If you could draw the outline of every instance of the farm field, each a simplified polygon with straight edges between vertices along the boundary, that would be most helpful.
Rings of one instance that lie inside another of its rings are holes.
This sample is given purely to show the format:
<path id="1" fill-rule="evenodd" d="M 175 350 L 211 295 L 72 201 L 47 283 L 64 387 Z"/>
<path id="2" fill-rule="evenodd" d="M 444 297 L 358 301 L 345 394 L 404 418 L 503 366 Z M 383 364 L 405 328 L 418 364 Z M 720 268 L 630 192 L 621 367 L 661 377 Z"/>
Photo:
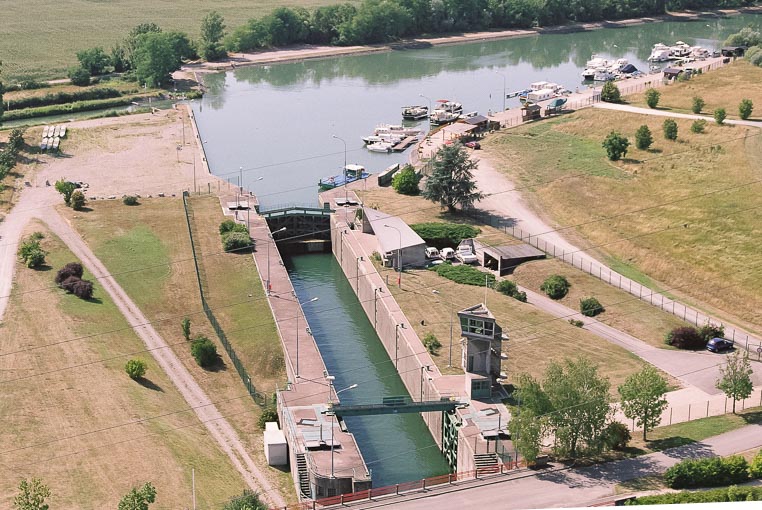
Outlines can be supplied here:
<path id="1" fill-rule="evenodd" d="M 761 272 L 756 247 L 759 234 L 758 210 L 762 205 L 760 194 L 762 159 L 762 130 L 744 127 L 708 125 L 704 134 L 690 133 L 690 120 L 678 120 L 679 135 L 676 142 L 665 140 L 662 134 L 662 118 L 593 109 L 589 109 L 509 130 L 488 138 L 483 145 L 487 156 L 518 185 L 529 188 L 528 200 L 560 226 L 573 227 L 581 248 L 598 254 L 604 260 L 614 259 L 651 278 L 674 295 L 698 303 L 707 311 L 751 329 L 762 326 L 762 297 L 757 290 Z M 609 162 L 600 143 L 612 129 L 630 137 L 632 145 L 625 159 L 616 163 Z M 634 148 L 634 131 L 642 124 L 648 125 L 655 138 L 651 149 L 643 151 Z M 750 74 L 738 87 L 753 87 Z"/>
<path id="2" fill-rule="evenodd" d="M 213 8 L 224 16 L 228 31 L 245 23 L 249 18 L 262 16 L 281 6 L 310 8 L 336 3 L 329 0 L 300 0 L 296 1 L 270 0 L 247 1 L 235 0 L 212 4 L 201 0 L 191 0 L 151 2 L 146 0 L 128 0 L 101 2 L 74 0 L 62 4 L 45 0 L 28 0 L 23 2 L 6 2 L 3 6 L 3 21 L 0 25 L 0 53 L 4 64 L 3 71 L 5 80 L 10 81 L 23 77 L 43 80 L 65 77 L 67 68 L 77 63 L 76 52 L 86 48 L 101 46 L 107 51 L 126 37 L 129 30 L 140 23 L 153 22 L 165 29 L 185 31 L 192 38 L 199 37 L 201 20 Z"/>
<path id="3" fill-rule="evenodd" d="M 39 224 L 31 224 L 26 232 L 44 232 L 43 248 L 48 251 L 47 266 L 35 271 L 18 265 L 14 293 L 0 329 L 3 340 L 0 362 L 0 413 L 3 417 L 3 431 L 0 435 L 0 507 L 9 508 L 21 477 L 38 477 L 51 488 L 50 507 L 65 509 L 115 508 L 119 499 L 133 487 L 151 481 L 157 489 L 157 505 L 162 508 L 183 508 L 191 505 L 191 468 L 195 468 L 197 502 L 204 507 L 213 507 L 244 489 L 243 480 L 174 387 L 131 329 L 101 286 L 95 281 L 94 299 L 83 301 L 58 289 L 52 284 L 56 269 L 75 259 L 62 242 Z M 149 369 L 141 382 L 131 380 L 124 372 L 125 362 L 133 357 L 145 360 Z"/>

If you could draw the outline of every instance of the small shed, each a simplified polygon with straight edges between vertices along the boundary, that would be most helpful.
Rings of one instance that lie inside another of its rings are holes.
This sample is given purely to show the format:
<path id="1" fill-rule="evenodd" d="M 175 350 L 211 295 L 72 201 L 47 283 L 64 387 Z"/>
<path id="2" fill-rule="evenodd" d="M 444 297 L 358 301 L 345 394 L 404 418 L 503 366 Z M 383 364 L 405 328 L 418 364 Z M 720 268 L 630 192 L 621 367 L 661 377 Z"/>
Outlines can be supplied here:
<path id="1" fill-rule="evenodd" d="M 450 140 L 462 138 L 473 131 L 477 130 L 477 126 L 473 125 L 463 122 L 457 122 L 457 123 L 446 126 L 443 130 L 445 134 L 449 135 Z"/>
<path id="2" fill-rule="evenodd" d="M 684 72 L 684 70 L 680 68 L 670 67 L 666 67 L 668 68 L 663 69 L 663 74 L 664 78 L 669 80 L 676 79 L 680 74 Z"/>
<path id="3" fill-rule="evenodd" d="M 478 132 L 484 131 L 489 129 L 490 122 L 488 118 L 482 115 L 476 115 L 476 116 L 466 119 L 465 123 L 476 127 Z"/>
<path id="4" fill-rule="evenodd" d="M 497 271 L 500 276 L 512 273 L 515 268 L 522 263 L 534 260 L 545 259 L 545 253 L 527 244 L 520 244 L 496 247 L 486 246 L 482 247 L 483 255 L 483 263 L 484 267 Z"/>
<path id="5" fill-rule="evenodd" d="M 747 48 L 744 46 L 726 46 L 721 49 L 721 55 L 724 57 L 743 57 Z"/>
<path id="6" fill-rule="evenodd" d="M 264 445 L 265 455 L 269 465 L 275 466 L 288 465 L 288 449 L 286 439 L 284 434 L 278 427 L 277 422 L 268 422 L 265 424 L 264 437 Z"/>

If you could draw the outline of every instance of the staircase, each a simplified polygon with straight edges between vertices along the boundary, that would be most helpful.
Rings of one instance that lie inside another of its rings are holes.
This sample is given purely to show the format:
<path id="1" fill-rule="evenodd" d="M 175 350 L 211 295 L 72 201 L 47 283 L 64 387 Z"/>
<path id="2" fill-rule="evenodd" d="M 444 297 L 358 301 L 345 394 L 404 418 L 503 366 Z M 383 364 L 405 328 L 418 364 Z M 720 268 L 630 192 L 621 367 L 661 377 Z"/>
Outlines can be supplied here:
<path id="1" fill-rule="evenodd" d="M 474 463 L 476 467 L 476 474 L 479 475 L 499 473 L 500 471 L 500 464 L 497 453 L 478 454 L 474 454 Z"/>
<path id="2" fill-rule="evenodd" d="M 299 485 L 302 498 L 311 498 L 311 491 L 306 459 L 304 453 L 296 453 L 297 470 L 299 479 Z"/>

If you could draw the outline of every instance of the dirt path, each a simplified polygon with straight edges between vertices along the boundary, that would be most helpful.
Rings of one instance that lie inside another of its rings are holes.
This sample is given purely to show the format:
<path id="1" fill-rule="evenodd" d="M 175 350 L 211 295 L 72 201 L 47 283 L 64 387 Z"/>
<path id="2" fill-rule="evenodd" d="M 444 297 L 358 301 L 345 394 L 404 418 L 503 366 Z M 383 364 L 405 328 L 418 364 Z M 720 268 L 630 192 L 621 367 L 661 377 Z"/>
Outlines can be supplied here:
<path id="1" fill-rule="evenodd" d="M 688 114 L 659 109 L 654 109 L 638 107 L 628 105 L 600 102 L 593 105 L 596 108 L 606 109 L 646 115 L 697 120 L 704 120 L 708 122 L 716 122 L 714 117 L 710 116 L 693 114 Z M 727 119 L 723 122 L 726 124 L 748 126 L 758 128 L 762 128 L 762 122 L 758 121 Z"/>

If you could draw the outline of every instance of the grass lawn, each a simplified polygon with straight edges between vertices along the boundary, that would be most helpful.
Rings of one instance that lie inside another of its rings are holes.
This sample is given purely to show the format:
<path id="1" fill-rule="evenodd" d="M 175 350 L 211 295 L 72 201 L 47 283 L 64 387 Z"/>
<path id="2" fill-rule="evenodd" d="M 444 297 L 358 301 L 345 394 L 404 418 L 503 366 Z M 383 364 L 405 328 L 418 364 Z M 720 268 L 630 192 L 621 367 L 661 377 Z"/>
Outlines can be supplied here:
<path id="1" fill-rule="evenodd" d="M 521 265 L 515 271 L 512 278 L 518 284 L 542 294 L 540 287 L 543 281 L 549 276 L 555 274 L 565 276 L 571 285 L 568 294 L 558 302 L 578 311 L 580 300 L 587 297 L 596 297 L 606 310 L 594 318 L 599 321 L 624 332 L 657 347 L 668 348 L 664 343 L 664 335 L 673 328 L 686 325 L 685 322 L 668 313 L 662 311 L 645 302 L 635 299 L 629 294 L 590 275 L 554 259 L 529 262 Z"/>
<path id="2" fill-rule="evenodd" d="M 267 466 L 262 447 L 262 435 L 256 424 L 261 410 L 248 396 L 238 375 L 202 311 L 183 206 L 181 199 L 161 199 L 143 199 L 140 206 L 125 206 L 119 201 L 100 201 L 88 203 L 92 210 L 86 213 L 75 213 L 69 209 L 61 208 L 91 247 L 176 353 L 181 360 L 249 447 L 249 452 L 288 499 L 296 498 L 289 474 Z M 214 273 L 219 265 L 219 276 L 209 284 L 221 297 L 211 304 L 219 309 L 215 312 L 221 321 L 230 314 L 234 324 L 247 324 L 250 328 L 241 334 L 230 331 L 229 337 L 242 358 L 247 349 L 239 341 L 272 332 L 272 317 L 255 325 L 250 320 L 254 303 L 261 304 L 239 289 L 240 282 L 257 281 L 256 271 L 250 257 L 247 265 L 238 263 L 235 255 L 222 253 L 218 243 L 209 253 L 201 252 L 207 271 Z M 204 334 L 215 342 L 223 363 L 212 370 L 204 370 L 196 364 L 182 335 L 180 324 L 184 316 L 190 317 L 192 335 Z M 278 374 L 268 373 L 246 364 L 255 387 L 272 392 Z M 275 336 L 271 343 L 279 350 L 281 345 Z M 227 294 L 224 289 L 236 289 Z"/>
<path id="3" fill-rule="evenodd" d="M 119 499 L 132 487 L 151 481 L 157 488 L 157 505 L 162 508 L 182 508 L 191 505 L 191 467 L 196 468 L 196 496 L 201 507 L 214 507 L 241 490 L 244 481 L 192 412 L 173 412 L 188 409 L 185 401 L 149 354 L 141 352 L 145 347 L 96 280 L 93 300 L 85 301 L 52 287 L 56 269 L 76 259 L 60 240 L 35 223 L 27 230 L 44 232 L 43 248 L 49 252 L 46 266 L 36 271 L 18 265 L 13 294 L 0 330 L 3 340 L 0 370 L 3 387 L 0 398 L 3 432 L 0 436 L 0 507 L 8 509 L 21 477 L 40 477 L 52 490 L 51 507 L 86 509 L 115 508 Z M 149 368 L 143 383 L 129 379 L 124 372 L 124 362 L 133 357 L 145 360 Z M 159 418 L 137 423 L 140 419 L 167 414 Z"/>
<path id="4" fill-rule="evenodd" d="M 518 185 L 531 188 L 526 198 L 562 226 L 577 226 L 574 233 L 586 240 L 581 247 L 600 254 L 601 258 L 613 257 L 651 278 L 677 296 L 687 295 L 709 312 L 735 321 L 749 328 L 762 325 L 762 296 L 757 290 L 762 271 L 758 260 L 759 210 L 762 206 L 759 177 L 762 160 L 762 132 L 752 128 L 710 125 L 705 134 L 692 134 L 689 129 L 690 121 L 678 121 L 679 137 L 677 142 L 665 141 L 661 134 L 661 118 L 592 109 L 587 109 L 555 119 L 508 130 L 488 138 L 482 146 L 496 167 L 507 173 Z M 632 148 L 626 160 L 614 163 L 607 160 L 600 143 L 612 128 L 631 138 L 640 124 L 648 124 L 656 142 L 648 152 Z"/>
<path id="5" fill-rule="evenodd" d="M 698 75 L 685 82 L 679 82 L 667 87 L 658 88 L 661 95 L 657 108 L 663 110 L 670 110 L 682 113 L 692 113 L 692 107 L 693 97 L 701 97 L 706 103 L 701 114 L 712 116 L 715 109 L 724 107 L 729 119 L 739 119 L 738 106 L 742 99 L 751 99 L 755 107 L 749 120 L 762 120 L 762 89 L 758 86 L 762 78 L 762 68 L 754 66 L 742 59 L 720 70 Z M 647 107 L 644 93 L 632 94 L 625 97 L 625 101 L 632 105 Z"/>
<path id="6" fill-rule="evenodd" d="M 296 1 L 268 0 L 253 2 L 245 0 L 234 0 L 211 4 L 203 0 L 184 0 L 173 2 L 150 2 L 146 0 L 128 0 L 101 2 L 74 0 L 67 2 L 64 9 L 60 4 L 46 0 L 27 0 L 23 2 L 6 2 L 3 6 L 3 21 L 0 25 L 0 55 L 3 55 L 5 81 L 12 82 L 23 76 L 38 79 L 65 78 L 67 67 L 77 64 L 76 51 L 99 46 L 109 52 L 111 47 L 121 42 L 132 28 L 141 23 L 154 22 L 166 30 L 178 30 L 186 32 L 193 39 L 199 38 L 201 19 L 214 8 L 224 16 L 228 32 L 253 17 L 260 17 L 281 6 L 302 6 L 308 8 L 336 3 L 328 0 L 300 0 Z"/>

